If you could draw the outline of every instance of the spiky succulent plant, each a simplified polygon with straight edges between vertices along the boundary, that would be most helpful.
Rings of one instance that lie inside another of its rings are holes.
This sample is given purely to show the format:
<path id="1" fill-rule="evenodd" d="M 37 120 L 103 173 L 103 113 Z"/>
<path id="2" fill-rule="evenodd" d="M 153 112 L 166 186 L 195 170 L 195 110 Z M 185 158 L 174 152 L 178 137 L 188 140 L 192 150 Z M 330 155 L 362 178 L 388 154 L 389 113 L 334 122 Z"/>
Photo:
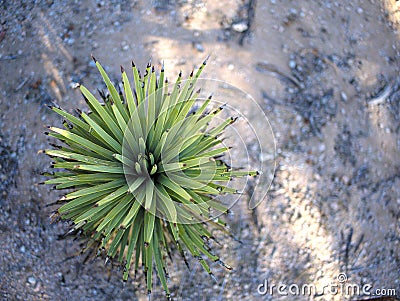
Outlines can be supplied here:
<path id="1" fill-rule="evenodd" d="M 72 222 L 69 233 L 80 233 L 88 239 L 85 249 L 90 249 L 100 254 L 105 251 L 107 258 L 115 258 L 124 265 L 123 280 L 127 280 L 131 265 L 135 264 L 135 271 L 141 264 L 146 275 L 147 291 L 151 292 L 154 266 L 168 298 L 170 294 L 167 284 L 166 254 L 173 250 L 178 250 L 186 262 L 185 251 L 196 257 L 207 272 L 212 275 L 207 260 L 215 261 L 229 269 L 209 248 L 209 240 L 214 238 L 210 232 L 213 226 L 226 231 L 225 224 L 215 212 L 225 213 L 228 209 L 217 199 L 219 195 L 237 193 L 228 184 L 232 177 L 257 174 L 253 172 L 233 170 L 221 158 L 228 149 L 219 138 L 226 127 L 234 122 L 234 118 L 225 119 L 216 126 L 208 125 L 223 108 L 209 109 L 210 97 L 198 106 L 200 91 L 194 89 L 206 62 L 185 81 L 179 73 L 177 81 L 170 85 L 164 77 L 164 68 L 156 75 L 155 68 L 149 63 L 143 78 L 136 66 L 132 63 L 134 83 L 132 90 L 126 71 L 121 67 L 124 93 L 118 92 L 100 64 L 93 58 L 103 78 L 108 90 L 107 94 L 100 92 L 104 103 L 100 103 L 84 86 L 79 86 L 82 94 L 91 111 L 87 113 L 77 110 L 78 116 L 71 114 L 56 106 L 50 107 L 64 118 L 64 129 L 50 126 L 47 134 L 63 142 L 63 146 L 54 145 L 54 149 L 43 151 L 53 159 L 52 167 L 57 169 L 45 183 L 55 185 L 55 189 L 71 189 L 52 205 L 63 204 L 54 212 L 57 216 Z"/>

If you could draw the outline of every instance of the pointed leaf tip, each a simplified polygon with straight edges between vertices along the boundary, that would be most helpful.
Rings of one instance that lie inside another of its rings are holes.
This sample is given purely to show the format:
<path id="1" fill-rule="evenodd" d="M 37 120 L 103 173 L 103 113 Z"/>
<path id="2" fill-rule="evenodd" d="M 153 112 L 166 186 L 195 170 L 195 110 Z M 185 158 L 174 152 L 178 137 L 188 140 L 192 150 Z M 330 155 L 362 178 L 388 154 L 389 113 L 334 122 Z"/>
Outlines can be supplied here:
<path id="1" fill-rule="evenodd" d="M 95 63 L 97 63 L 97 59 L 92 55 L 94 54 L 91 54 L 91 57 Z"/>
<path id="2" fill-rule="evenodd" d="M 131 62 L 132 68 L 136 67 L 136 66 L 133 60 Z"/>
<path id="3" fill-rule="evenodd" d="M 120 66 L 121 72 L 122 73 L 126 72 L 125 71 L 122 65 Z"/>
<path id="4" fill-rule="evenodd" d="M 203 62 L 203 65 L 206 65 L 208 61 L 209 57 L 210 59 L 210 53 Z"/>

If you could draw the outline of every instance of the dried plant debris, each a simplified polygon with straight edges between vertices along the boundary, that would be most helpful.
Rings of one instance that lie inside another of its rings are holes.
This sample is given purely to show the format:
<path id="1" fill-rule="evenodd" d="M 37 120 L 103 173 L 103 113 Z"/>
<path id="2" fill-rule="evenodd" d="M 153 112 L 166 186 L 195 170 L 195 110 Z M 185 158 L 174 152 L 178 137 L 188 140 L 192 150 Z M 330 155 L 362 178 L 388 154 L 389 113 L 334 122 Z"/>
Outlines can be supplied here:
<path id="1" fill-rule="evenodd" d="M 8 194 L 10 188 L 16 185 L 15 178 L 18 171 L 18 157 L 17 153 L 12 149 L 8 139 L 4 138 L 4 137 L 0 130 L 0 201 L 6 198 Z"/>
<path id="2" fill-rule="evenodd" d="M 355 152 L 353 142 L 353 137 L 347 125 L 345 125 L 341 133 L 339 133 L 335 140 L 335 144 L 334 148 L 339 157 L 342 159 L 343 163 L 349 163 L 353 166 L 355 166 L 357 161 L 355 154 Z"/>
<path id="3" fill-rule="evenodd" d="M 274 104 L 282 105 L 295 110 L 303 119 L 308 128 L 306 132 L 314 135 L 321 136 L 321 130 L 328 120 L 336 115 L 337 109 L 337 105 L 334 98 L 334 88 L 325 82 L 323 73 L 328 67 L 328 60 L 318 52 L 312 50 L 310 51 L 301 51 L 292 54 L 289 64 L 291 74 L 286 73 L 275 65 L 261 62 L 256 65 L 256 70 L 264 73 L 268 73 L 278 78 L 285 86 L 286 94 L 285 101 L 272 101 Z M 264 93 L 264 98 L 268 98 L 271 103 L 271 98 Z"/>
<path id="4" fill-rule="evenodd" d="M 48 89 L 49 85 L 48 85 L 46 80 L 39 78 L 40 79 L 33 80 L 31 84 L 29 86 L 25 95 L 25 98 L 28 103 L 34 103 L 38 105 L 39 106 L 39 110 L 45 106 L 45 105 L 49 105 L 52 104 L 53 99 Z"/>

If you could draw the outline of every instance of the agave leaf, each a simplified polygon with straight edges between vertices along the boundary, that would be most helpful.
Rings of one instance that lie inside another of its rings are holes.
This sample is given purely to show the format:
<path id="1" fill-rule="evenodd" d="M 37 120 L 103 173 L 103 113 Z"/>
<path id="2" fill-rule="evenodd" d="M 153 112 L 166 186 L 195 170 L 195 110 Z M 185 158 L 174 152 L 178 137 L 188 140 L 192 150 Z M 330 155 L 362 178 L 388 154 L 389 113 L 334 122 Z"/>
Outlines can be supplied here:
<path id="1" fill-rule="evenodd" d="M 201 239 L 199 234 L 194 231 L 193 227 L 189 227 L 187 226 L 185 227 L 186 233 L 187 233 L 189 238 L 193 243 L 196 248 L 202 253 L 207 256 L 207 257 L 213 261 L 215 261 L 219 260 L 219 257 L 209 252 L 204 246 L 204 241 Z"/>
<path id="2" fill-rule="evenodd" d="M 129 211 L 129 205 L 130 205 L 132 201 L 132 197 L 128 195 L 125 196 L 114 201 L 114 206 L 112 210 L 105 216 L 101 223 L 96 229 L 97 233 L 102 231 L 107 227 L 109 230 L 105 232 L 110 232 L 118 225 L 119 219 L 115 217 L 119 215 L 121 216 L 121 217 L 125 215 L 120 212 L 125 213 L 128 209 Z"/>
<path id="3" fill-rule="evenodd" d="M 133 114 L 135 110 L 136 112 L 136 105 L 133 94 L 130 84 L 129 80 L 125 71 L 123 71 L 122 74 L 122 78 L 125 95 L 126 100 L 128 107 L 130 116 L 134 115 Z"/>
<path id="4" fill-rule="evenodd" d="M 176 223 L 177 221 L 177 210 L 176 212 L 175 204 L 171 199 L 169 195 L 162 185 L 157 185 L 156 188 L 156 193 L 158 197 L 160 200 L 160 205 L 164 207 L 165 208 L 162 213 L 164 213 L 169 221 Z"/>
<path id="5" fill-rule="evenodd" d="M 68 159 L 89 164 L 94 164 L 94 165 L 98 164 L 103 165 L 110 165 L 114 164 L 110 161 L 97 158 L 86 155 L 77 154 L 76 152 L 67 151 L 61 150 L 45 150 L 44 153 L 50 156 L 54 156 L 56 157 Z"/>
<path id="6" fill-rule="evenodd" d="M 83 118 L 90 126 L 101 138 L 104 142 L 105 142 L 116 151 L 116 152 L 121 153 L 122 149 L 121 144 L 119 143 L 115 140 L 95 122 L 87 115 L 87 114 L 83 113 L 81 115 Z"/>
<path id="7" fill-rule="evenodd" d="M 113 207 L 113 204 L 108 203 L 101 206 L 97 206 L 96 204 L 93 206 L 88 210 L 81 210 L 81 214 L 75 217 L 74 218 L 74 223 L 76 224 L 84 221 L 89 219 L 92 216 L 98 212 L 102 211 L 100 210 L 107 211 Z"/>
<path id="8" fill-rule="evenodd" d="M 74 116 L 64 111 L 63 110 L 53 106 L 51 109 L 67 120 L 71 122 L 74 125 L 81 128 L 88 133 L 90 126 L 85 123 L 85 122 Z"/>
<path id="9" fill-rule="evenodd" d="M 149 210 L 146 210 L 144 216 L 144 243 L 147 245 L 149 245 L 153 237 L 154 226 L 155 220 L 155 212 L 154 214 L 155 208 L 155 201 L 152 201 L 151 208 L 150 206 Z"/>
<path id="10" fill-rule="evenodd" d="M 123 281 L 127 281 L 131 264 L 132 260 L 133 251 L 135 247 L 135 246 L 140 245 L 138 242 L 139 235 L 143 220 L 140 216 L 139 216 L 134 219 L 134 220 L 131 226 L 130 239 L 128 248 L 127 252 L 125 270 L 123 276 Z"/>
<path id="11" fill-rule="evenodd" d="M 114 86 L 111 82 L 108 76 L 99 62 L 96 61 L 96 65 L 107 87 L 114 102 L 118 108 L 118 109 L 123 116 L 126 122 L 129 120 L 129 116 L 125 108 L 122 103 L 118 92 Z"/>
<path id="12" fill-rule="evenodd" d="M 122 165 L 128 165 L 126 166 L 131 167 L 133 168 L 135 164 L 135 162 L 133 161 L 128 157 L 118 154 L 114 154 L 113 156 L 120 162 L 124 164 Z"/>
<path id="13" fill-rule="evenodd" d="M 128 126 L 124 119 L 124 118 L 116 105 L 111 105 L 110 108 L 114 115 L 116 119 L 118 125 L 122 132 L 125 133 L 127 126 Z"/>
<path id="14" fill-rule="evenodd" d="M 145 269 L 147 281 L 147 288 L 148 294 L 150 294 L 152 289 L 152 285 L 153 265 L 153 252 L 154 254 L 153 248 L 153 244 L 149 244 L 148 246 L 144 248 L 145 258 Z"/>
<path id="15" fill-rule="evenodd" d="M 122 143 L 123 138 L 123 134 L 119 127 L 117 125 L 113 118 L 106 110 L 103 106 L 101 106 L 97 99 L 91 94 L 89 90 L 87 90 L 84 86 L 80 86 L 80 89 L 83 94 L 87 100 L 100 117 L 105 123 L 111 131 L 116 139 L 121 143 Z"/>
<path id="16" fill-rule="evenodd" d="M 108 195 L 104 198 L 102 199 L 98 202 L 96 203 L 100 206 L 106 204 L 114 200 L 124 194 L 126 194 L 128 187 L 129 186 L 125 185 L 121 187 L 114 192 Z"/>
<path id="17" fill-rule="evenodd" d="M 81 164 L 73 166 L 73 169 L 80 170 L 105 173 L 113 174 L 114 173 L 121 174 L 125 173 L 121 165 L 117 165 L 117 164 L 113 166 L 109 165 L 105 166 L 101 165 L 90 165 Z M 61 164 L 54 165 L 60 168 L 66 168 L 61 166 Z"/>
<path id="18" fill-rule="evenodd" d="M 122 238 L 127 231 L 126 231 L 123 229 L 119 229 L 115 231 L 116 233 L 115 237 L 112 240 L 109 247 L 108 248 L 107 256 L 108 256 L 111 258 L 113 258 L 117 252 L 120 245 L 122 246 L 122 241 L 121 243 Z"/>
<path id="19" fill-rule="evenodd" d="M 121 178 L 118 176 L 113 178 L 108 175 L 106 177 L 102 174 L 85 174 L 73 175 L 69 173 L 64 176 L 60 176 L 55 178 L 49 179 L 44 182 L 46 184 L 66 184 L 70 183 L 74 184 L 71 186 L 78 185 L 95 184 L 109 181 L 117 178 Z"/>
<path id="20" fill-rule="evenodd" d="M 49 129 L 61 135 L 63 140 L 64 139 L 73 142 L 77 143 L 79 145 L 83 145 L 87 148 L 99 154 L 108 159 L 112 159 L 112 153 L 111 151 L 100 146 L 86 139 L 79 136 L 68 131 L 53 127 L 50 127 Z"/>
<path id="21" fill-rule="evenodd" d="M 124 179 L 117 179 L 103 184 L 96 185 L 88 188 L 86 188 L 77 190 L 66 195 L 65 198 L 67 200 L 86 195 L 90 195 L 96 192 L 98 192 L 111 189 L 115 189 L 125 184 L 125 183 Z"/>
<path id="22" fill-rule="evenodd" d="M 164 267 L 162 255 L 160 250 L 160 246 L 159 239 L 157 232 L 158 233 L 156 230 L 154 237 L 152 244 L 153 244 L 154 255 L 156 266 L 157 271 L 162 285 L 167 295 L 167 297 L 170 293 L 167 284 L 167 282 L 164 270 L 165 270 L 165 265 Z"/>
<path id="23" fill-rule="evenodd" d="M 125 228 L 129 227 L 130 224 L 134 222 L 141 206 L 140 202 L 136 201 L 134 201 L 128 213 L 125 217 L 121 224 L 122 229 L 123 228 Z"/>
<path id="24" fill-rule="evenodd" d="M 86 195 L 81 197 L 79 197 L 69 202 L 62 206 L 57 210 L 61 213 L 63 213 L 69 211 L 77 207 L 84 206 L 90 204 L 94 205 L 96 202 L 98 200 L 105 195 L 106 195 L 113 189 L 111 189 L 107 191 L 102 191 L 96 192 L 90 195 Z"/>
<path id="25" fill-rule="evenodd" d="M 147 122 L 147 132 L 150 132 L 150 129 L 155 125 L 156 117 L 156 76 L 155 71 L 153 66 L 150 77 L 149 81 L 148 100 Z"/>

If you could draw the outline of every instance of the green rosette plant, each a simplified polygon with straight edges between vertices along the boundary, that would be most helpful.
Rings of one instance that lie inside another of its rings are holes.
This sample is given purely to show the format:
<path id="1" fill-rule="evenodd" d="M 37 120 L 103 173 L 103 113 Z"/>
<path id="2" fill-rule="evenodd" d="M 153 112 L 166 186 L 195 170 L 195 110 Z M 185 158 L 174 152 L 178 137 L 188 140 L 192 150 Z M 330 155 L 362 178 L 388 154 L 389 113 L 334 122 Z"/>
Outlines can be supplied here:
<path id="1" fill-rule="evenodd" d="M 50 178 L 43 183 L 54 185 L 56 189 L 68 189 L 67 193 L 52 205 L 62 205 L 53 213 L 56 218 L 71 221 L 71 227 L 68 234 L 81 235 L 88 240 L 83 250 L 92 250 L 97 256 L 105 252 L 107 257 L 118 261 L 124 266 L 123 281 L 127 281 L 132 264 L 137 269 L 143 266 L 148 293 L 152 290 L 154 269 L 169 300 L 170 294 L 167 283 L 168 277 L 166 259 L 173 250 L 178 251 L 187 265 L 185 254 L 189 253 L 198 259 L 205 270 L 212 276 L 209 262 L 214 261 L 228 269 L 232 269 L 210 250 L 209 242 L 214 239 L 210 229 L 216 228 L 229 233 L 220 215 L 229 209 L 218 199 L 221 195 L 239 193 L 228 184 L 233 177 L 256 176 L 257 172 L 234 169 L 224 162 L 224 155 L 229 149 L 220 138 L 225 128 L 234 122 L 236 118 L 228 118 L 214 126 L 209 125 L 223 108 L 208 109 L 212 97 L 200 100 L 200 90 L 196 90 L 196 83 L 207 62 L 183 81 L 181 72 L 176 82 L 170 85 L 164 76 L 164 66 L 157 77 L 154 66 L 149 63 L 143 76 L 132 62 L 133 87 L 131 86 L 126 71 L 121 67 L 123 92 L 117 90 L 99 62 L 93 58 L 107 87 L 108 93 L 100 92 L 103 104 L 84 86 L 79 87 L 90 111 L 86 113 L 78 110 L 76 115 L 67 112 L 55 105 L 50 108 L 63 117 L 63 129 L 51 126 L 46 134 L 62 142 L 62 146 L 56 145 L 43 152 L 53 159 L 52 166 L 57 171 L 47 174 Z"/>

